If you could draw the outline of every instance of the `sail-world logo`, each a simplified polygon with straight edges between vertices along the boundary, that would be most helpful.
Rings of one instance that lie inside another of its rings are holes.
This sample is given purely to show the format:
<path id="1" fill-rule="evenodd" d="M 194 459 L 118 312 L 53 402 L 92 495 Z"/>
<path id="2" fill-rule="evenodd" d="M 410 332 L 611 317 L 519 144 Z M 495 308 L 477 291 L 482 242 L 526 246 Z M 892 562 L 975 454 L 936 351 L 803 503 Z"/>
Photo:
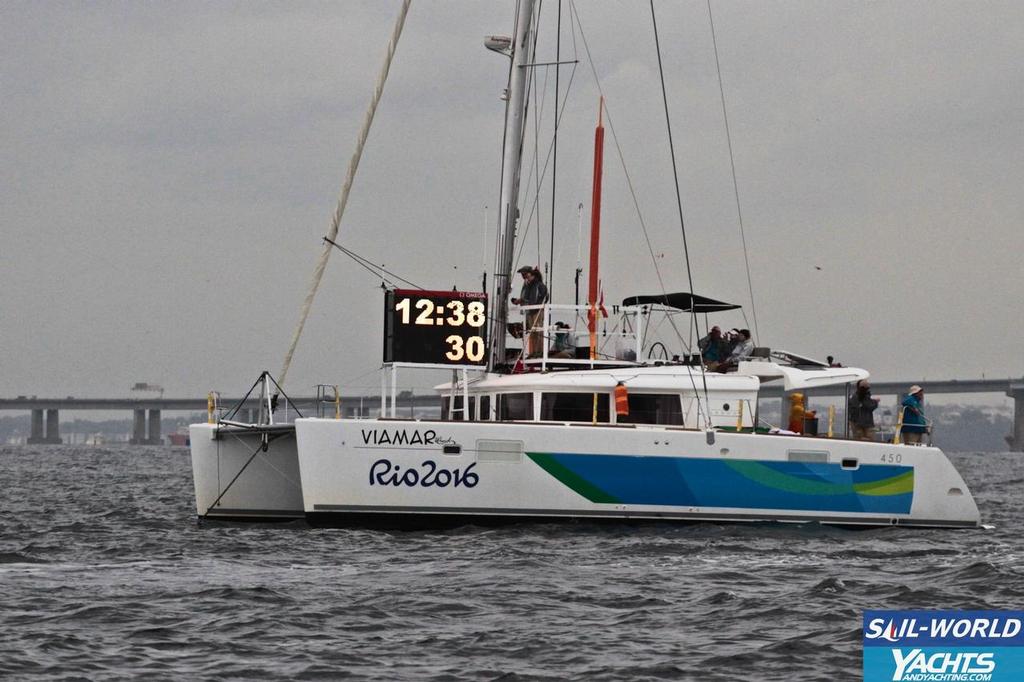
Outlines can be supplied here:
<path id="1" fill-rule="evenodd" d="M 867 641 L 879 639 L 894 643 L 919 638 L 960 640 L 965 638 L 1012 639 L 1021 633 L 1022 621 L 1018 618 L 989 618 L 955 616 L 922 618 L 913 617 L 901 618 L 873 618 L 865 624 L 864 637 Z"/>
<path id="2" fill-rule="evenodd" d="M 874 619 L 865 627 L 864 637 L 867 639 L 881 639 L 890 642 L 899 642 L 906 638 L 915 638 L 919 635 L 916 626 L 916 621 L 913 619 L 908 619 L 900 620 L 897 625 L 897 619 L 890 619 L 886 621 L 882 619 Z"/>
<path id="3" fill-rule="evenodd" d="M 906 682 L 998 682 L 1024 679 L 1024 611 L 865 611 L 863 619 L 863 668 L 865 681 Z"/>

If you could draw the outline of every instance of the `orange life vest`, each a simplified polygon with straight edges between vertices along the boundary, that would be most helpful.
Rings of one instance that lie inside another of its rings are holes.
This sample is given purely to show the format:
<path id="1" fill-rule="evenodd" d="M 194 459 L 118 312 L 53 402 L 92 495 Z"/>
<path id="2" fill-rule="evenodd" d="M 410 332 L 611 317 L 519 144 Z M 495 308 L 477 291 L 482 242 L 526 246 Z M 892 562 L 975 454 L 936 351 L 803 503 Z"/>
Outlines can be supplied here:
<path id="1" fill-rule="evenodd" d="M 625 386 L 620 383 L 614 389 L 615 404 L 616 414 L 619 416 L 628 416 L 629 412 L 628 399 L 628 392 Z"/>
<path id="2" fill-rule="evenodd" d="M 798 433 L 803 433 L 804 429 L 803 421 L 805 416 L 804 396 L 800 393 L 792 393 L 790 399 L 789 430 Z"/>

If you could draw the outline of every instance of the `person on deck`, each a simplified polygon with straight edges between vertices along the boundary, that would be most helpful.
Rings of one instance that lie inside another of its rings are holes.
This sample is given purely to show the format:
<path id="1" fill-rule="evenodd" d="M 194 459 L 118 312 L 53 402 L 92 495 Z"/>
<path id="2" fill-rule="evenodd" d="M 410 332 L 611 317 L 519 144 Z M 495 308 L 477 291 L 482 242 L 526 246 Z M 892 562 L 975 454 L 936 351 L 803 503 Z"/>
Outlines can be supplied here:
<path id="1" fill-rule="evenodd" d="M 554 358 L 567 359 L 571 359 L 575 358 L 575 345 L 569 324 L 562 321 L 555 322 L 555 331 L 553 344 L 549 351 L 549 357 Z"/>
<path id="2" fill-rule="evenodd" d="M 923 404 L 924 398 L 924 389 L 918 385 L 912 385 L 909 390 L 908 394 L 903 400 L 901 404 L 903 408 L 903 423 L 901 433 L 903 442 L 909 444 L 920 444 L 924 433 L 927 431 L 927 421 L 925 417 Z"/>
<path id="3" fill-rule="evenodd" d="M 719 367 L 718 371 L 723 372 L 731 371 L 736 369 L 740 361 L 748 358 L 753 354 L 754 344 L 751 338 L 751 332 L 747 329 L 738 330 L 737 338 L 737 342 L 726 359 Z"/>
<path id="4" fill-rule="evenodd" d="M 698 341 L 698 347 L 701 352 L 701 356 L 703 361 L 710 371 L 714 371 L 724 359 L 725 355 L 724 351 L 725 344 L 720 327 L 716 325 L 712 327 L 708 334 Z"/>
<path id="5" fill-rule="evenodd" d="M 524 266 L 517 271 L 523 276 L 523 284 L 519 298 L 512 297 L 511 302 L 516 305 L 525 306 L 539 305 L 547 302 L 548 292 L 539 269 L 529 266 Z M 528 332 L 524 350 L 528 358 L 541 357 L 541 330 L 537 328 L 541 325 L 543 314 L 541 309 L 525 311 L 524 329 Z"/>
<path id="6" fill-rule="evenodd" d="M 870 383 L 865 379 L 858 381 L 855 391 L 849 398 L 849 412 L 848 416 L 852 437 L 858 440 L 874 440 L 875 428 L 873 413 L 878 406 L 880 401 L 871 396 Z"/>
<path id="7" fill-rule="evenodd" d="M 728 357 L 732 354 L 732 351 L 736 348 L 740 341 L 739 329 L 734 328 L 723 334 L 723 342 L 721 354 L 721 362 L 725 362 Z"/>

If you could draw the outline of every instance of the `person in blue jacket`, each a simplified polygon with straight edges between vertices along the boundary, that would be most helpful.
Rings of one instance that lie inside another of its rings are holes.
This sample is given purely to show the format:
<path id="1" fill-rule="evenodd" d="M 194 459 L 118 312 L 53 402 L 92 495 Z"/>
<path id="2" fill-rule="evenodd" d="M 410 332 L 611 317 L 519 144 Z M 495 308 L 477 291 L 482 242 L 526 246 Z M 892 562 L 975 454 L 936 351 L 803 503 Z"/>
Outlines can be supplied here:
<path id="1" fill-rule="evenodd" d="M 923 435 L 927 429 L 927 422 L 925 417 L 923 404 L 924 398 L 924 389 L 918 385 L 912 385 L 909 390 L 908 394 L 903 400 L 901 404 L 903 408 L 903 422 L 901 436 L 904 443 L 913 444 L 921 444 Z"/>

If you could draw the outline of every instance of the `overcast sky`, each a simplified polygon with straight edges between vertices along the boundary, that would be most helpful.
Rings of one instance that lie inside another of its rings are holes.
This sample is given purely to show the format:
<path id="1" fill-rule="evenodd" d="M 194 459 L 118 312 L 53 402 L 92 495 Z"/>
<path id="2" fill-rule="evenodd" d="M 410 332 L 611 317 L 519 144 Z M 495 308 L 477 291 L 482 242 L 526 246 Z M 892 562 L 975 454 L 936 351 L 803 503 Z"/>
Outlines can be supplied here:
<path id="1" fill-rule="evenodd" d="M 160 384 L 173 396 L 241 392 L 264 367 L 276 373 L 281 366 L 394 21 L 398 2 L 71 3 L 0 2 L 0 395 L 119 396 L 140 380 Z M 868 368 L 879 381 L 1024 376 L 1024 205 L 1020 196 L 1024 171 L 1024 3 L 1014 2 L 714 2 L 713 7 L 761 344 Z M 340 242 L 424 287 L 478 289 L 482 268 L 491 269 L 507 59 L 482 48 L 484 34 L 511 32 L 513 2 L 414 2 L 341 229 Z M 579 58 L 559 138 L 554 291 L 557 303 L 572 303 L 578 203 L 589 207 L 597 87 L 581 39 L 585 35 L 667 290 L 688 289 L 648 3 L 579 3 L 575 44 L 564 2 L 562 59 Z M 696 292 L 745 305 L 752 318 L 706 1 L 656 4 Z M 381 281 L 335 253 L 296 355 L 286 388 L 307 395 L 316 383 L 342 383 L 347 393 L 376 390 L 381 348 Z M 608 301 L 660 290 L 610 133 L 606 150 L 602 265 Z M 536 219 L 525 233 L 520 263 L 547 263 L 551 220 L 550 175 L 538 201 L 543 247 L 538 255 Z M 537 61 L 554 61 L 554 1 L 545 4 Z M 534 105 L 550 129 L 551 93 Z M 743 327 L 743 317 L 726 313 L 712 322 Z M 548 139 L 537 141 L 542 166 Z M 572 67 L 562 70 L 563 92 Z"/>

